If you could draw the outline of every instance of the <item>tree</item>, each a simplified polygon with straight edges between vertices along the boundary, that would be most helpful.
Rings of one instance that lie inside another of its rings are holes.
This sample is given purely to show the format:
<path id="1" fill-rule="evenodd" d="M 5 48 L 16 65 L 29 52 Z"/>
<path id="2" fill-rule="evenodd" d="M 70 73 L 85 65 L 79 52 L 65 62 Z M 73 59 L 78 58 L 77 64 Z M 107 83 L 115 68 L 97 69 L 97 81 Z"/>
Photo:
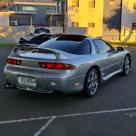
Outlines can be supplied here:
<path id="1" fill-rule="evenodd" d="M 13 0 L 0 0 L 0 11 L 7 11 L 10 5 L 11 6 L 13 4 Z"/>
<path id="2" fill-rule="evenodd" d="M 104 18 L 104 24 L 106 24 L 109 29 L 109 30 L 114 29 L 118 30 L 119 31 L 120 31 L 121 23 L 120 25 L 121 21 L 121 11 L 120 7 L 119 7 L 112 12 L 115 13 L 111 16 L 106 18 Z"/>
<path id="3" fill-rule="evenodd" d="M 0 3 L 0 11 L 6 11 L 8 8 L 8 0 L 1 0 Z"/>

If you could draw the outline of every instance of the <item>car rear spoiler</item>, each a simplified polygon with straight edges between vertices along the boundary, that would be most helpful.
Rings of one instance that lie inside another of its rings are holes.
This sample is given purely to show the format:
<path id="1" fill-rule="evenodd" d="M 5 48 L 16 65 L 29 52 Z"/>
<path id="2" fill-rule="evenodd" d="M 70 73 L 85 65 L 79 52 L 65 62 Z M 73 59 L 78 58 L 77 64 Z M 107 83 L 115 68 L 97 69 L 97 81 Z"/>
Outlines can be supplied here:
<path id="1" fill-rule="evenodd" d="M 21 53 L 26 52 L 30 52 L 31 50 L 32 53 L 35 52 L 47 54 L 51 54 L 55 55 L 56 59 L 60 59 L 60 53 L 59 53 L 52 49 L 47 48 L 45 49 L 36 47 L 24 46 L 17 46 L 19 47 L 15 47 L 12 51 L 11 55 L 16 57 L 19 56 L 20 52 L 23 52 Z"/>

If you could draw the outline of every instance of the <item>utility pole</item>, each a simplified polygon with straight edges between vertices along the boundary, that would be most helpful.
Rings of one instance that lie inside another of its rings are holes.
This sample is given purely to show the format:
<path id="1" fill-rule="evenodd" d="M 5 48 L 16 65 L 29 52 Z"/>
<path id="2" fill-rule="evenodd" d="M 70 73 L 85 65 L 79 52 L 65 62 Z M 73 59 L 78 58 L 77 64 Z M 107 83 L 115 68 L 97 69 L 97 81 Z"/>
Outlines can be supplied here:
<path id="1" fill-rule="evenodd" d="M 120 42 L 122 39 L 122 35 L 121 37 L 122 32 L 121 34 L 122 28 L 122 18 L 123 6 L 123 0 L 121 0 L 120 7 L 120 28 L 119 32 L 120 30 L 119 35 L 120 35 L 119 38 Z"/>
<path id="2" fill-rule="evenodd" d="M 66 33 L 67 25 L 67 0 L 61 0 L 62 2 L 62 9 L 63 23 L 63 32 Z"/>
<path id="3" fill-rule="evenodd" d="M 65 4 L 64 0 L 60 0 L 61 2 L 61 11 L 63 22 L 63 33 L 65 33 Z"/>

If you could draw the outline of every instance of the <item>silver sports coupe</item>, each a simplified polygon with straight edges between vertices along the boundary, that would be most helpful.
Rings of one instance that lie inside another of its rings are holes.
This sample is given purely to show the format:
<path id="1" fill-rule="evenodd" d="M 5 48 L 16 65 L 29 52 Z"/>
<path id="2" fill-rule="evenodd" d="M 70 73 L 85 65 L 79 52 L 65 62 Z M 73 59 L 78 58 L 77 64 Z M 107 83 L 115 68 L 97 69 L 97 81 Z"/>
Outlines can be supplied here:
<path id="1" fill-rule="evenodd" d="M 13 87 L 24 90 L 31 91 L 47 93 L 52 92 L 61 92 L 65 93 L 78 92 L 83 92 L 86 96 L 90 97 L 95 95 L 99 87 L 100 83 L 109 79 L 115 75 L 120 73 L 123 75 L 128 75 L 130 71 L 131 67 L 131 55 L 129 51 L 121 47 L 114 48 L 109 44 L 103 40 L 99 38 L 93 38 L 82 35 L 78 35 L 62 34 L 62 35 L 47 41 L 37 47 L 15 47 L 12 51 L 10 55 L 8 56 L 7 63 L 4 69 L 5 80 L 6 82 L 5 87 L 8 88 Z"/>

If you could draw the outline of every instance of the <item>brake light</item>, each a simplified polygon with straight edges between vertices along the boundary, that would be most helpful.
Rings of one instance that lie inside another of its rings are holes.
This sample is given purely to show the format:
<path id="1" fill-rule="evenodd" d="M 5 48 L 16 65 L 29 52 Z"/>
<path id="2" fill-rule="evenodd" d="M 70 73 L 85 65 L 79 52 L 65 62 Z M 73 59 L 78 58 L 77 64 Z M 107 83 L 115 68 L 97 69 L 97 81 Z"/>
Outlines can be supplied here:
<path id="1" fill-rule="evenodd" d="M 58 63 L 49 63 L 43 62 L 39 62 L 40 67 L 42 68 L 51 69 L 64 70 L 69 70 L 77 68 L 76 67 L 72 65 L 68 64 Z"/>
<path id="2" fill-rule="evenodd" d="M 21 65 L 22 61 L 23 60 L 11 59 L 13 58 L 8 58 L 7 60 L 7 64 L 17 65 Z"/>

